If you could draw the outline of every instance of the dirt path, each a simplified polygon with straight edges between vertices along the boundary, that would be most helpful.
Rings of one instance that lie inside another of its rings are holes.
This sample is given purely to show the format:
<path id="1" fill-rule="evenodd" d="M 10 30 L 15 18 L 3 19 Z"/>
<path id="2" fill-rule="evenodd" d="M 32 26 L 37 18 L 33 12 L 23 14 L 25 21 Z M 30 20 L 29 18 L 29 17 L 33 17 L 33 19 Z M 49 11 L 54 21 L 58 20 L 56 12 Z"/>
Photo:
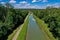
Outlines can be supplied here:
<path id="1" fill-rule="evenodd" d="M 19 29 L 16 33 L 12 40 L 16 40 L 23 27 L 23 23 L 19 28 Z"/>

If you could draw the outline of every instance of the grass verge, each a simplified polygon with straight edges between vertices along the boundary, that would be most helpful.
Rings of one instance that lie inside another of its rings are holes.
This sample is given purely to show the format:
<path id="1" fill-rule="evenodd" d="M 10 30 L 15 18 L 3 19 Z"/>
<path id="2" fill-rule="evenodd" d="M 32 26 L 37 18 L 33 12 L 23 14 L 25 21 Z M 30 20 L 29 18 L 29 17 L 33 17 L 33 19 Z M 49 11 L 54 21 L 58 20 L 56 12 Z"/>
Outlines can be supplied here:
<path id="1" fill-rule="evenodd" d="M 34 17 L 36 20 L 36 21 L 41 28 L 49 38 L 51 40 L 55 40 L 55 39 L 50 31 L 49 32 L 48 25 L 45 23 L 43 23 L 45 22 L 34 15 Z"/>
<path id="2" fill-rule="evenodd" d="M 23 27 L 18 37 L 17 36 L 17 40 L 26 40 L 26 36 L 28 24 L 29 20 L 29 15 L 30 15 L 29 13 L 25 20 L 23 26 Z"/>

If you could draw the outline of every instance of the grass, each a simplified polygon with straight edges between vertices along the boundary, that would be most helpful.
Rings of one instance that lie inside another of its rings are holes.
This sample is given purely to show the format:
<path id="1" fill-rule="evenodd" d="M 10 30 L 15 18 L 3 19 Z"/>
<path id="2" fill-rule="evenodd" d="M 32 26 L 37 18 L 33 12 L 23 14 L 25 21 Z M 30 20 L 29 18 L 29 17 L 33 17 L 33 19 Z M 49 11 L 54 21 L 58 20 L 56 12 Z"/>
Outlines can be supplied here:
<path id="1" fill-rule="evenodd" d="M 55 39 L 50 31 L 49 32 L 48 25 L 45 23 L 43 23 L 45 22 L 34 15 L 34 17 L 36 20 L 36 21 L 41 28 L 49 38 L 51 40 L 55 40 Z"/>
<path id="2" fill-rule="evenodd" d="M 29 15 L 30 15 L 29 13 L 25 20 L 23 26 L 23 27 L 18 37 L 17 36 L 17 40 L 26 40 L 26 36 L 28 24 L 29 20 Z"/>
<path id="3" fill-rule="evenodd" d="M 6 40 L 12 40 L 12 39 L 16 33 L 19 29 L 19 28 L 21 25 L 15 30 L 14 30 L 12 34 L 8 36 L 8 39 Z"/>

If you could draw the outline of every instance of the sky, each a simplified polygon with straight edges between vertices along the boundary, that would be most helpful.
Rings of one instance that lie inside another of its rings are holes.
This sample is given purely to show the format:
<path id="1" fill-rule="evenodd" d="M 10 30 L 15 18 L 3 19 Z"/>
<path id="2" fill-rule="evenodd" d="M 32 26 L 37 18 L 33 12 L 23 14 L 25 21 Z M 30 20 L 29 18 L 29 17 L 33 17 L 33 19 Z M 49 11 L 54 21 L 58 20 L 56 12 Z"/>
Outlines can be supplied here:
<path id="1" fill-rule="evenodd" d="M 49 6 L 52 6 L 58 8 L 60 7 L 60 0 L 0 0 L 0 4 L 4 4 L 3 5 L 8 2 L 9 3 L 13 6 L 15 7 L 13 8 L 31 8 L 40 9 L 44 9 Z"/>

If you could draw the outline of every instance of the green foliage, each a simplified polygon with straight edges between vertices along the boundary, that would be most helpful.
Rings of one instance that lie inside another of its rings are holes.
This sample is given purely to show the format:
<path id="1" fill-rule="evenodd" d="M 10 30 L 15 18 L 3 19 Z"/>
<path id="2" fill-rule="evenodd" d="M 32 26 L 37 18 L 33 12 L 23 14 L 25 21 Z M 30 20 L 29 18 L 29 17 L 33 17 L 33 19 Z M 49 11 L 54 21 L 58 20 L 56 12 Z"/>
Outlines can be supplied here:
<path id="1" fill-rule="evenodd" d="M 48 24 L 48 29 L 49 27 L 50 32 L 52 32 L 53 36 L 57 39 L 59 40 L 60 38 L 60 7 L 59 9 L 57 8 L 49 8 L 45 9 L 42 10 L 42 9 L 36 11 L 35 9 L 36 12 L 32 11 L 36 16 L 43 20 L 44 20 L 45 23 Z M 38 12 L 38 13 L 37 14 L 37 12 Z"/>
<path id="2" fill-rule="evenodd" d="M 11 5 L 7 3 L 6 6 L 8 7 L 6 7 L 2 5 L 0 5 L 0 40 L 6 40 L 7 36 L 12 33 L 14 29 L 16 29 L 19 25 L 23 23 L 25 18 L 28 13 L 28 11 L 26 11 L 18 9 L 14 9 Z"/>

